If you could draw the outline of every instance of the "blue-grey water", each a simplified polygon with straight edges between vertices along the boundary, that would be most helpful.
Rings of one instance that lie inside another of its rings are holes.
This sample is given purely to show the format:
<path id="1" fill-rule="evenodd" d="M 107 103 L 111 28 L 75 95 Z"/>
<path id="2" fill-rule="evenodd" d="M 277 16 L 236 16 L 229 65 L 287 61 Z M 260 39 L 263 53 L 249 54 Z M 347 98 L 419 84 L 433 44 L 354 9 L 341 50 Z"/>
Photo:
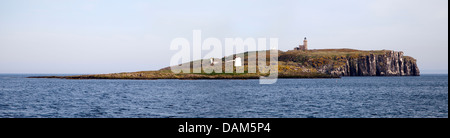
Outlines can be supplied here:
<path id="1" fill-rule="evenodd" d="M 168 117 L 179 118 L 297 118 L 308 118 L 312 117 L 319 118 L 448 118 L 448 75 L 425 75 L 418 77 L 345 77 L 341 79 L 279 79 L 277 83 L 272 85 L 260 85 L 258 80 L 75 80 L 53 79 L 37 79 L 25 78 L 32 75 L 2 74 L 0 78 L 0 118 L 7 118 L 95 118 L 136 118 L 164 118 Z"/>

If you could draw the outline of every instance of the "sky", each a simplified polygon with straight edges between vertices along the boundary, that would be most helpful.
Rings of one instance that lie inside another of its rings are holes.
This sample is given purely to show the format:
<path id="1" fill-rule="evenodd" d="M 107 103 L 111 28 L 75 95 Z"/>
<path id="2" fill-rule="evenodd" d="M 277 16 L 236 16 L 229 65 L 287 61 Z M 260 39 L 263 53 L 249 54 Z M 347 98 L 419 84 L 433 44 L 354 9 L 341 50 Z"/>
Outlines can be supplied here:
<path id="1" fill-rule="evenodd" d="M 202 30 L 202 40 L 210 37 L 219 38 L 223 43 L 225 38 L 279 38 L 279 49 L 284 51 L 292 49 L 300 44 L 304 37 L 308 37 L 308 48 L 313 49 L 336 48 L 348 48 L 366 50 L 380 50 L 384 49 L 402 51 L 408 56 L 412 56 L 418 60 L 418 65 L 422 73 L 448 73 L 448 0 L 285 0 L 130 0 L 0 0 L 0 73 L 80 74 L 110 73 L 155 70 L 169 66 L 171 58 L 177 51 L 170 50 L 170 44 L 173 39 L 180 37 L 188 39 L 192 43 L 193 30 Z"/>

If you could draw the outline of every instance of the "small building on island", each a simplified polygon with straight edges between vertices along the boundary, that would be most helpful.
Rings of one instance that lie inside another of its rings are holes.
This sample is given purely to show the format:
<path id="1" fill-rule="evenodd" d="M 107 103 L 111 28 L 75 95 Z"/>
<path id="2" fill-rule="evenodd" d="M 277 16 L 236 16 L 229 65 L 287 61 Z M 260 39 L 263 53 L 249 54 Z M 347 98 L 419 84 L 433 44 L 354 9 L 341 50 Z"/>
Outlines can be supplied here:
<path id="1" fill-rule="evenodd" d="M 225 61 L 228 62 L 234 62 L 234 66 L 237 67 L 241 67 L 242 65 L 242 58 L 241 57 L 237 57 L 233 60 Z M 210 58 L 210 64 L 213 65 L 217 64 L 220 62 L 216 62 L 214 58 Z M 225 56 L 224 58 L 226 58 Z"/>
<path id="2" fill-rule="evenodd" d="M 299 46 L 294 48 L 294 50 L 300 50 L 304 51 L 308 50 L 307 38 L 305 36 L 303 43 L 303 45 L 299 45 Z"/>

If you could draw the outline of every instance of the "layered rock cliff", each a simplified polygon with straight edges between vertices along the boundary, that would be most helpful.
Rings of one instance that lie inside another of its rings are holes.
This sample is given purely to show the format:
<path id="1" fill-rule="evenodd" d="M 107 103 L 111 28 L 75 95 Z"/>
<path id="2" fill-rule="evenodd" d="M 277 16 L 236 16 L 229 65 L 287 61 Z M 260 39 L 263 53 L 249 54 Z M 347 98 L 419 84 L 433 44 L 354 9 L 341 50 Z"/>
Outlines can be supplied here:
<path id="1" fill-rule="evenodd" d="M 378 55 L 372 54 L 363 56 L 353 57 L 347 58 L 346 64 L 340 67 L 334 69 L 326 70 L 322 73 L 326 73 L 341 76 L 420 76 L 420 72 L 418 67 L 416 63 L 416 60 L 410 57 L 403 56 L 403 52 L 390 51 L 385 54 Z"/>
<path id="2" fill-rule="evenodd" d="M 312 72 L 316 71 L 321 73 L 339 76 L 420 76 L 420 72 L 415 59 L 408 56 L 404 56 L 404 52 L 399 52 L 387 50 L 373 51 L 364 51 L 348 49 L 327 49 L 323 50 L 297 51 L 290 51 L 280 54 L 280 60 L 286 62 L 291 62 L 300 63 L 300 67 L 305 71 Z M 298 58 L 291 58 L 296 57 Z"/>

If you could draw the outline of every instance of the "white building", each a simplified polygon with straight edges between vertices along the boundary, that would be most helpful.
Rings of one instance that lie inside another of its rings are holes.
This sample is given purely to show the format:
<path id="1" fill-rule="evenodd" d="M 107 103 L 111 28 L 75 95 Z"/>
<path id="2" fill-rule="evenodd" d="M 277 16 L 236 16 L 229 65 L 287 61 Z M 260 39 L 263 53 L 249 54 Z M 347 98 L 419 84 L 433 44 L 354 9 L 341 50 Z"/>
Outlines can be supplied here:
<path id="1" fill-rule="evenodd" d="M 216 62 L 214 58 L 210 58 L 210 64 L 213 65 L 218 64 L 218 62 Z"/>
<path id="2" fill-rule="evenodd" d="M 236 57 L 235 62 L 235 66 L 238 67 L 242 66 L 242 61 L 240 57 Z"/>

